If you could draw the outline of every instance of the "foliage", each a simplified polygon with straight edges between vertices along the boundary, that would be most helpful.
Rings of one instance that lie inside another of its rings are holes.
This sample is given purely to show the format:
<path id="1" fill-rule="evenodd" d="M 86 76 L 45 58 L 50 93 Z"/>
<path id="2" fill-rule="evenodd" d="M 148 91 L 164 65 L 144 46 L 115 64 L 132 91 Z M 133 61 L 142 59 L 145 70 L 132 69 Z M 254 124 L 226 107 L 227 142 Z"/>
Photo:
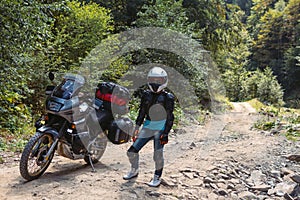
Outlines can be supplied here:
<path id="1" fill-rule="evenodd" d="M 277 78 L 273 76 L 272 71 L 270 68 L 268 68 L 262 73 L 261 73 L 258 71 L 256 71 L 256 75 L 259 81 L 257 81 L 257 97 L 258 97 L 260 101 L 266 102 L 272 104 L 282 105 L 283 103 L 283 92 L 280 85 L 279 84 L 276 79 Z"/>
<path id="2" fill-rule="evenodd" d="M 108 10 L 100 7 L 96 4 L 81 5 L 75 2 L 59 3 L 55 2 L 51 4 L 43 3 L 39 1 L 31 1 L 27 2 L 16 0 L 11 1 L 5 0 L 0 4 L 0 19 L 2 36 L 0 39 L 1 48 L 0 59 L 0 77 L 1 83 L 5 83 L 0 89 L 0 110 L 1 114 L 0 119 L 0 131 L 8 131 L 18 134 L 33 125 L 31 123 L 42 111 L 44 89 L 48 83 L 45 78 L 44 74 L 48 71 L 53 70 L 61 72 L 74 66 L 79 66 L 80 58 L 85 56 L 89 50 L 95 46 L 113 30 L 112 22 L 110 18 Z"/>
<path id="3" fill-rule="evenodd" d="M 36 80 L 37 74 L 41 74 L 42 69 L 46 66 L 41 61 L 45 59 L 45 54 L 46 49 L 45 45 L 50 37 L 51 33 L 50 30 L 53 20 L 41 11 L 42 5 L 36 2 L 27 2 L 16 0 L 5 0 L 1 2 L 0 8 L 1 30 L 2 36 L 0 40 L 1 47 L 0 52 L 0 78 L 2 85 L 0 89 L 0 102 L 1 106 L 0 111 L 0 130 L 7 129 L 13 132 L 20 131 L 22 126 L 31 121 L 31 116 L 30 109 L 31 105 L 38 105 L 38 103 L 30 101 L 30 99 L 35 93 L 33 83 L 37 81 L 41 84 L 42 83 L 41 76 Z"/>
<path id="4" fill-rule="evenodd" d="M 293 86 L 298 84 L 300 72 L 296 64 L 297 60 L 296 59 L 299 54 L 299 50 L 297 47 L 299 44 L 299 34 L 300 28 L 299 24 L 300 16 L 299 14 L 300 10 L 300 0 L 294 0 L 285 1 L 281 0 L 267 0 L 269 1 L 255 0 L 254 5 L 251 9 L 252 13 L 248 20 L 249 30 L 254 39 L 253 52 L 251 59 L 250 68 L 254 69 L 259 68 L 263 69 L 269 66 L 277 77 L 282 86 L 285 88 L 286 96 L 290 96 L 295 91 Z"/>
<path id="5" fill-rule="evenodd" d="M 65 13 L 63 13 L 56 17 L 56 23 L 54 31 L 55 31 L 56 35 L 55 39 L 53 43 L 55 44 L 54 48 L 59 50 L 57 55 L 53 55 L 60 61 L 59 66 L 68 69 L 75 66 L 79 66 L 81 61 L 87 54 L 91 50 L 103 40 L 113 30 L 112 21 L 109 15 L 109 11 L 105 8 L 101 7 L 94 3 L 85 4 L 81 4 L 75 1 L 70 1 L 72 2 L 67 2 L 67 7 L 70 9 Z"/>
<path id="6" fill-rule="evenodd" d="M 135 21 L 135 24 L 139 27 L 150 27 L 152 26 L 157 27 L 161 27 L 177 31 L 188 35 L 192 35 L 194 26 L 193 24 L 188 22 L 186 12 L 185 14 L 185 9 L 182 8 L 182 0 L 177 1 L 173 0 L 157 0 L 154 5 L 145 5 L 143 6 L 144 12 L 139 12 L 138 15 L 139 18 Z"/>
<path id="7" fill-rule="evenodd" d="M 252 99 L 257 98 L 261 101 L 270 104 L 283 105 L 283 92 L 281 87 L 276 78 L 273 74 L 270 68 L 268 68 L 264 71 L 257 70 L 253 72 L 246 71 L 244 68 L 239 67 L 228 70 L 224 73 L 224 79 L 225 85 L 227 89 L 227 94 L 230 99 L 234 101 L 240 101 Z"/>
<path id="8" fill-rule="evenodd" d="M 149 5 L 154 4 L 152 3 L 156 1 L 150 0 L 109 0 L 111 1 L 103 0 L 80 0 L 80 2 L 87 2 L 85 3 L 93 2 L 97 3 L 97 4 L 110 10 L 113 17 L 113 19 L 115 27 L 115 31 L 118 32 L 123 31 L 134 25 L 131 24 L 137 19 L 137 13 L 142 10 L 143 5 Z"/>
<path id="9" fill-rule="evenodd" d="M 252 99 L 248 101 L 247 102 L 257 111 L 259 111 L 263 109 L 264 106 L 265 108 L 265 105 L 256 98 L 255 98 L 253 99 Z"/>
<path id="10" fill-rule="evenodd" d="M 279 133 L 284 134 L 288 139 L 293 140 L 299 140 L 300 132 L 299 130 L 300 126 L 300 110 L 282 107 L 269 106 L 262 103 L 256 99 L 254 99 L 248 102 L 259 111 L 260 116 L 260 120 L 259 120 L 254 124 L 254 128 L 255 128 L 266 131 L 271 131 L 272 134 Z"/>

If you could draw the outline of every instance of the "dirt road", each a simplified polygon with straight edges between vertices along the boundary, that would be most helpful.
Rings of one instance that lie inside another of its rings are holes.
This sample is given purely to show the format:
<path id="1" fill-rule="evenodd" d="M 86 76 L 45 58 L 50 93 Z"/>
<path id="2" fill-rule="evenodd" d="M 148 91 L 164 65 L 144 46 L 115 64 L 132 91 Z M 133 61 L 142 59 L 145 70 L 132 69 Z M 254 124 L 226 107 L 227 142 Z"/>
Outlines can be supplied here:
<path id="1" fill-rule="evenodd" d="M 261 170 L 266 169 L 271 166 L 275 169 L 282 167 L 290 167 L 292 171 L 297 169 L 297 164 L 286 166 L 279 166 L 282 161 L 282 155 L 297 150 L 297 144 L 288 142 L 283 136 L 263 134 L 259 131 L 250 129 L 258 116 L 253 108 L 247 103 L 234 103 L 234 109 L 228 113 L 214 116 L 205 126 L 193 125 L 184 128 L 180 131 L 171 135 L 169 144 L 165 146 L 165 167 L 162 186 L 155 188 L 151 188 L 144 184 L 152 178 L 154 166 L 152 159 L 152 143 L 148 144 L 141 152 L 140 161 L 140 174 L 135 180 L 125 181 L 121 178 L 129 168 L 129 164 L 126 153 L 130 143 L 118 146 L 109 144 L 104 155 L 99 163 L 95 165 L 96 173 L 92 172 L 90 167 L 82 161 L 72 161 L 55 155 L 51 165 L 44 175 L 37 180 L 26 182 L 19 176 L 18 161 L 9 166 L 2 164 L 0 174 L 0 199 L 4 200 L 25 199 L 103 199 L 227 199 L 243 199 L 242 195 L 246 192 L 243 182 L 238 180 L 234 183 L 232 178 L 225 177 L 230 165 L 232 169 L 238 168 L 247 171 L 244 176 L 251 176 L 251 172 L 259 166 Z M 217 169 L 224 169 L 224 179 L 226 186 L 223 192 L 219 192 L 223 187 L 219 183 L 215 183 L 217 188 L 214 188 L 208 177 Z M 233 182 L 230 189 L 228 185 L 229 180 Z M 287 149 L 286 146 L 294 146 Z M 240 179 L 244 178 L 241 174 Z"/>

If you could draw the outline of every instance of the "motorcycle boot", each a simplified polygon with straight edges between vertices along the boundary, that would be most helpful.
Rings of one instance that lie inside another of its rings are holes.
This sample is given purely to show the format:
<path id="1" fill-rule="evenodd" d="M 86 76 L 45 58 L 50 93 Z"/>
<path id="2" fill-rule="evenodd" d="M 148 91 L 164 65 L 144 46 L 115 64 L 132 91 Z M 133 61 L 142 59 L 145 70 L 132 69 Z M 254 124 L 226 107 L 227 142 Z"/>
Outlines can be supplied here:
<path id="1" fill-rule="evenodd" d="M 138 176 L 138 169 L 132 168 L 131 169 L 125 176 L 124 174 L 123 178 L 124 180 L 128 180 L 134 178 Z"/>
<path id="2" fill-rule="evenodd" d="M 148 183 L 147 184 L 148 186 L 153 187 L 158 187 L 161 183 L 161 179 L 159 175 L 154 174 L 154 176 L 152 180 Z"/>

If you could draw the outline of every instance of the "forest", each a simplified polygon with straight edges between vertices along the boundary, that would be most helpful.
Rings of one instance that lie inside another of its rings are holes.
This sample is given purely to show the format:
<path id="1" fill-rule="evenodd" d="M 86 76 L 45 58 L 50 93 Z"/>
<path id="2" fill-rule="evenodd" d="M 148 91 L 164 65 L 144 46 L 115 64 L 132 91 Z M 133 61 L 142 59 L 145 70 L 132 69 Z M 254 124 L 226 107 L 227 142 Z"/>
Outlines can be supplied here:
<path id="1" fill-rule="evenodd" d="M 226 90 L 226 98 L 230 101 L 245 101 L 256 99 L 265 104 L 279 107 L 300 108 L 300 0 L 146 0 L 72 0 L 61 1 L 53 0 L 2 0 L 0 6 L 0 27 L 1 31 L 0 44 L 0 149 L 4 149 L 3 138 L 9 139 L 22 135 L 28 135 L 32 130 L 34 122 L 44 110 L 45 88 L 49 83 L 48 72 L 63 73 L 76 69 L 81 65 L 83 60 L 94 47 L 112 35 L 137 28 L 148 27 L 158 27 L 179 32 L 199 42 L 210 54 L 217 66 Z M 197 78 L 189 64 L 184 62 L 180 57 L 163 52 L 149 49 L 144 49 L 124 56 L 112 64 L 111 70 L 106 73 L 103 80 L 116 81 L 134 65 L 152 62 L 173 66 L 187 78 L 193 86 L 199 102 L 203 104 L 209 99 L 206 84 Z"/>

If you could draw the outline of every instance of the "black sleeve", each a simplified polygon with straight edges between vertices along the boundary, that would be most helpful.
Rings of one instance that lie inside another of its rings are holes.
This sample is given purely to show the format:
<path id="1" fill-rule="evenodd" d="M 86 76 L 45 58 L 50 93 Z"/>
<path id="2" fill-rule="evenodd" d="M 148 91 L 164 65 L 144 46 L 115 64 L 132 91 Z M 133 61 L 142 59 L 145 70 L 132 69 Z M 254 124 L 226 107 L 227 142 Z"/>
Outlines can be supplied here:
<path id="1" fill-rule="evenodd" d="M 136 125 L 141 126 L 143 124 L 146 113 L 146 108 L 147 92 L 144 92 L 141 99 L 141 103 L 140 103 L 138 116 L 136 120 Z"/>
<path id="2" fill-rule="evenodd" d="M 167 95 L 166 106 L 167 117 L 166 122 L 164 133 L 168 134 L 170 131 L 173 125 L 174 119 L 174 113 L 173 115 L 174 107 L 175 98 L 172 94 L 168 93 Z"/>

